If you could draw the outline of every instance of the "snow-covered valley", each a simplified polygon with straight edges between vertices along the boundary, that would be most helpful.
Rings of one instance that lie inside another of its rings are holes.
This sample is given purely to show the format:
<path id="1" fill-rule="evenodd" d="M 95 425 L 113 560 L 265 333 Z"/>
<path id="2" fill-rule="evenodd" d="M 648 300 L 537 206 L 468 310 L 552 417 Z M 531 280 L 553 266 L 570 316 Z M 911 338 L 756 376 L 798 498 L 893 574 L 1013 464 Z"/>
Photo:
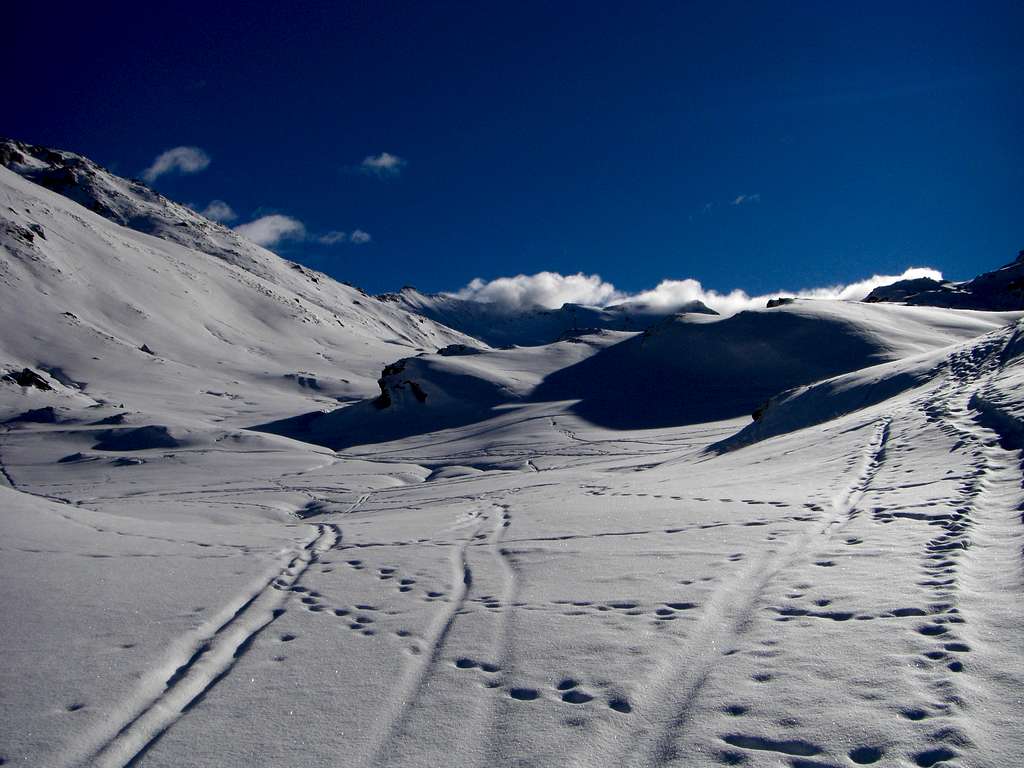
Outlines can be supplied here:
<path id="1" fill-rule="evenodd" d="M 0 683 L 0 765 L 51 766 L 757 766 L 1014 766 L 1024 761 L 1024 486 L 1024 312 L 898 304 L 800 300 L 723 317 L 697 312 L 654 317 L 644 329 L 629 330 L 605 310 L 588 315 L 607 324 L 569 332 L 549 315 L 532 314 L 520 345 L 497 350 L 472 334 L 492 316 L 458 304 L 420 316 L 409 299 L 375 298 L 275 256 L 188 210 L 91 167 L 93 211 L 28 179 L 68 163 L 8 143 L 0 181 L 0 376 L 0 573 L 3 577 Z"/>

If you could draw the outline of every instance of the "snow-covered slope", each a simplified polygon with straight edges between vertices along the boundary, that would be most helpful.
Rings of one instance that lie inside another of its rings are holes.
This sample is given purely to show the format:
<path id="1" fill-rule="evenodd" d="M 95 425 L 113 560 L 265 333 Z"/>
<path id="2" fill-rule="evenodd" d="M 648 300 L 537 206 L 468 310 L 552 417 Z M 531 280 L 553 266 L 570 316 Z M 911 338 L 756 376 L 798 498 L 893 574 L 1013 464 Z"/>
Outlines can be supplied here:
<path id="1" fill-rule="evenodd" d="M 0 657 L 0 765 L 105 768 L 357 766 L 400 768 L 505 766 L 820 768 L 861 764 L 913 768 L 1015 766 L 1024 763 L 1023 545 L 1024 341 L 1021 313 L 805 300 L 732 316 L 673 316 L 642 333 L 608 330 L 539 346 L 496 350 L 250 247 L 217 252 L 186 219 L 187 244 L 128 229 L 0 168 Z M 275 419 L 286 437 L 243 428 Z M 752 426 L 748 413 L 774 395 Z M 338 409 L 336 397 L 367 398 Z"/>
<path id="2" fill-rule="evenodd" d="M 323 276 L 277 258 L 224 225 L 211 221 L 189 208 L 167 198 L 137 180 L 119 177 L 85 157 L 69 151 L 48 148 L 0 138 L 0 165 L 46 188 L 63 195 L 113 222 L 223 259 L 265 279 L 286 284 L 301 295 L 309 289 L 308 280 L 311 274 L 320 280 Z M 298 274 L 290 274 L 283 270 L 292 268 Z"/>
<path id="3" fill-rule="evenodd" d="M 1024 754 L 1021 651 L 1021 432 L 1024 392 L 1020 332 L 1008 326 L 946 348 L 945 361 L 915 383 L 839 417 L 720 455 L 706 451 L 748 419 L 655 430 L 613 431 L 594 427 L 558 403 L 526 403 L 494 412 L 489 420 L 390 443 L 356 458 L 273 438 L 122 452 L 146 462 L 112 468 L 107 452 L 90 449 L 89 460 L 59 461 L 109 428 L 77 422 L 11 425 L 0 437 L 0 492 L 5 666 L 0 667 L 0 754 L 8 764 L 156 768 L 184 765 L 480 766 L 527 760 L 538 765 L 659 768 L 666 766 L 1015 766 Z M 895 351 L 912 351 L 916 332 L 892 343 Z M 569 354 L 570 345 L 554 345 L 541 355 Z M 959 312 L 922 310 L 961 323 Z"/>
<path id="4" fill-rule="evenodd" d="M 801 300 L 768 309 L 745 311 L 729 317 L 684 315 L 668 318 L 642 334 L 606 332 L 544 346 L 495 351 L 466 350 L 470 354 L 424 354 L 399 361 L 383 371 L 380 398 L 326 414 L 312 413 L 260 428 L 335 448 L 366 442 L 380 442 L 490 418 L 496 407 L 513 403 L 567 401 L 574 413 L 592 423 L 619 429 L 665 427 L 726 419 L 751 414 L 769 398 L 786 390 L 888 362 L 918 357 L 1002 327 L 1013 318 L 1001 313 L 963 312 L 848 302 Z"/>
<path id="5" fill-rule="evenodd" d="M 166 407 L 185 413 L 205 409 L 240 422 L 242 414 L 283 415 L 314 403 L 371 396 L 380 367 L 394 358 L 455 343 L 476 344 L 472 339 L 282 259 L 159 197 L 152 210 L 172 218 L 182 216 L 172 229 L 187 246 L 118 225 L 1 167 L 0 170 L 0 366 L 4 373 L 25 368 L 50 373 L 51 384 L 67 393 L 133 408 Z M 133 198 L 124 198 L 120 210 L 130 210 Z"/>
<path id="6" fill-rule="evenodd" d="M 717 314 L 698 300 L 669 312 L 637 302 L 629 302 L 602 308 L 567 303 L 555 310 L 541 307 L 513 307 L 445 294 L 425 294 L 407 286 L 399 292 L 377 296 L 380 301 L 391 303 L 497 346 L 520 345 L 543 345 L 596 330 L 643 331 L 672 314 Z"/>
<path id="7" fill-rule="evenodd" d="M 438 354 L 425 354 L 400 360 L 386 367 L 379 381 L 381 391 L 378 397 L 347 407 L 325 412 L 317 411 L 255 427 L 261 430 L 336 449 L 368 443 L 380 443 L 489 419 L 505 404 L 527 402 L 547 378 L 572 369 L 600 350 L 629 339 L 631 334 L 607 332 L 547 345 L 486 351 L 466 349 L 452 355 L 447 349 Z"/>

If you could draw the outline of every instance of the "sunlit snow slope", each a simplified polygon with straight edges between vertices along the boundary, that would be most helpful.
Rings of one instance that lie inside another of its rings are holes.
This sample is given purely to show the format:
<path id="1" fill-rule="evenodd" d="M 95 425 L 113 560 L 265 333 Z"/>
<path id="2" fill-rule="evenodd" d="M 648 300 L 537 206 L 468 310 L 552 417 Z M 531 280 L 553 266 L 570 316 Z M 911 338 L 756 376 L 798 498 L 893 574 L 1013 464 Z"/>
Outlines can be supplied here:
<path id="1" fill-rule="evenodd" d="M 358 291 L 240 240 L 233 259 L 195 249 L 206 244 L 197 236 L 192 248 L 119 226 L 0 167 L 0 229 L 4 251 L 0 266 L 0 365 L 10 368 L 28 367 L 48 371 L 57 382 L 96 401 L 124 403 L 126 407 L 167 406 L 184 414 L 197 410 L 237 419 L 245 414 L 289 413 L 302 406 L 370 395 L 382 365 L 396 357 L 454 343 L 476 343 L 461 334 L 373 299 Z M 180 207 L 183 233 L 197 227 L 215 229 L 227 238 L 227 231 Z"/>
<path id="2" fill-rule="evenodd" d="M 1018 313 L 807 301 L 732 316 L 669 318 L 644 333 L 606 331 L 534 347 L 497 350 L 248 246 L 234 256 L 126 228 L 0 168 L 0 555 L 0 765 L 177 768 L 184 766 L 741 766 L 803 768 L 858 765 L 1000 767 L 1024 763 L 1024 605 L 1024 487 L 1024 330 Z"/>

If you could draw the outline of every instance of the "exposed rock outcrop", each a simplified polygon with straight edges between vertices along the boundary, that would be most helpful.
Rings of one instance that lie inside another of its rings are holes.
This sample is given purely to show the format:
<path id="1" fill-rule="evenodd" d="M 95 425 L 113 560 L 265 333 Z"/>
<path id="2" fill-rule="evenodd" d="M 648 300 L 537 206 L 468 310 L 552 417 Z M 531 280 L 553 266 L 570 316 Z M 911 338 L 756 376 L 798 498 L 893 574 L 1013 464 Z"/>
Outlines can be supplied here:
<path id="1" fill-rule="evenodd" d="M 22 371 L 13 371 L 5 375 L 4 379 L 11 381 L 23 387 L 33 387 L 45 391 L 51 391 L 53 388 L 49 382 L 38 373 L 33 370 L 25 367 Z"/>

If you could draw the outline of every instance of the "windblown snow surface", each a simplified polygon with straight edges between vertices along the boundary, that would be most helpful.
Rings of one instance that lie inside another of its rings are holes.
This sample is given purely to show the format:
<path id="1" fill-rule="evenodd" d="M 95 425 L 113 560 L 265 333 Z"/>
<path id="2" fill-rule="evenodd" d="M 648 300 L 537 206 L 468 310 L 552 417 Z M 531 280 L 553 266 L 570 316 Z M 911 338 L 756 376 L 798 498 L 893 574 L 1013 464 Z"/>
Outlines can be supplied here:
<path id="1" fill-rule="evenodd" d="M 1024 441 L 1024 333 L 1019 314 L 812 300 L 738 315 L 673 317 L 644 333 L 607 331 L 535 347 L 498 350 L 280 260 L 252 245 L 237 259 L 127 229 L 5 170 L 0 170 L 0 374 L 34 370 L 49 389 L 0 380 L 0 764 L 24 766 L 609 766 L 1015 766 L 1024 762 L 1023 449 Z"/>

